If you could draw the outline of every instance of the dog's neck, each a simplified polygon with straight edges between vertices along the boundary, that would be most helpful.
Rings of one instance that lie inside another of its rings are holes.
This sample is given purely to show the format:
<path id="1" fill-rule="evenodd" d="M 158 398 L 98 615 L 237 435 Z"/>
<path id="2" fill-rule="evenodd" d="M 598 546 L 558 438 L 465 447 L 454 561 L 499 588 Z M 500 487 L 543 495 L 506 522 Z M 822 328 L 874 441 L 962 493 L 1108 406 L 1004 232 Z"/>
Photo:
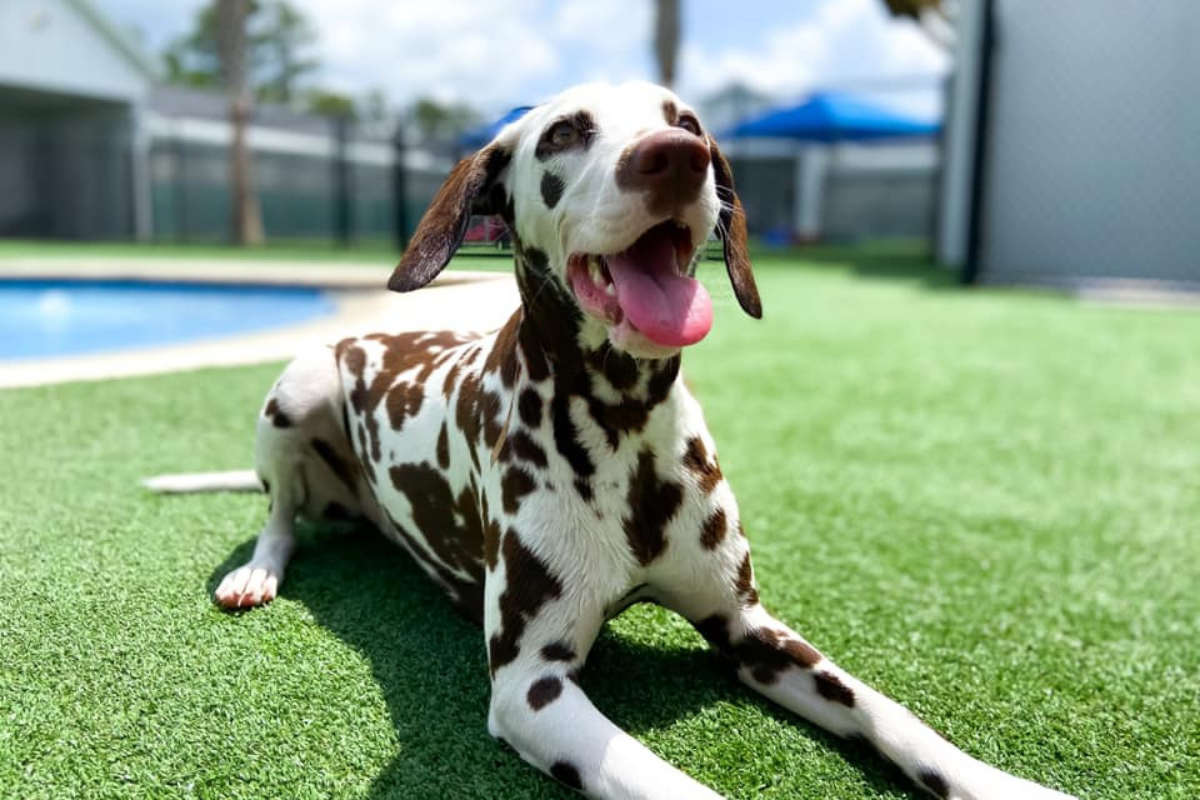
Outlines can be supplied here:
<path id="1" fill-rule="evenodd" d="M 669 397 L 680 371 L 680 355 L 659 359 L 637 359 L 612 347 L 601 323 L 586 318 L 562 285 L 551 273 L 546 256 L 535 248 L 523 246 L 514 239 L 516 274 L 522 307 L 514 319 L 516 337 L 524 354 L 530 380 L 553 379 L 556 394 L 582 397 L 588 402 L 592 415 L 614 442 L 622 432 L 639 432 L 651 410 Z"/>

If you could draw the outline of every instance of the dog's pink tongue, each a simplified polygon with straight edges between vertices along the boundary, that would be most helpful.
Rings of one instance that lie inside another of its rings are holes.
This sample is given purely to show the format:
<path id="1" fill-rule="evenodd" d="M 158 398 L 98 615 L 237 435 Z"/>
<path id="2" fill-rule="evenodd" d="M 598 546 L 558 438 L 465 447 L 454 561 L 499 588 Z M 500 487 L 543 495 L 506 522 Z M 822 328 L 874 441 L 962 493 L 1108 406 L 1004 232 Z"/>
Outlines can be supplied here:
<path id="1" fill-rule="evenodd" d="M 705 288 L 695 279 L 677 273 L 675 263 L 675 248 L 669 236 L 651 234 L 642 238 L 626 251 L 605 259 L 615 287 L 618 302 L 627 319 L 644 335 L 657 344 L 669 347 L 680 347 L 694 344 L 706 336 L 712 326 L 712 308 L 711 299 Z"/>

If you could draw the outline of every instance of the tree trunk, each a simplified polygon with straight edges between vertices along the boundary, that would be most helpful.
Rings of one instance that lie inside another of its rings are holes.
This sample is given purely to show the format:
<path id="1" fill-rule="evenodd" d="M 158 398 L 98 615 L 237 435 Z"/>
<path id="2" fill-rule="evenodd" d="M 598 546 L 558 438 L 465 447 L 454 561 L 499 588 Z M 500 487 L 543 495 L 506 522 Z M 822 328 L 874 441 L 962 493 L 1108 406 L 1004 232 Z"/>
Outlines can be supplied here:
<path id="1" fill-rule="evenodd" d="M 674 85 L 676 78 L 676 65 L 678 54 L 681 30 L 680 0 L 655 0 L 656 16 L 654 49 L 659 69 L 660 83 L 669 88 Z"/>
<path id="2" fill-rule="evenodd" d="M 253 114 L 253 99 L 247 85 L 246 64 L 247 58 L 246 19 L 248 11 L 248 0 L 219 0 L 220 39 L 222 65 L 230 100 L 230 122 L 233 133 L 230 154 L 231 226 L 233 240 L 237 245 L 250 246 L 263 244 L 264 234 L 259 205 L 253 182 L 252 161 L 245 130 Z"/>

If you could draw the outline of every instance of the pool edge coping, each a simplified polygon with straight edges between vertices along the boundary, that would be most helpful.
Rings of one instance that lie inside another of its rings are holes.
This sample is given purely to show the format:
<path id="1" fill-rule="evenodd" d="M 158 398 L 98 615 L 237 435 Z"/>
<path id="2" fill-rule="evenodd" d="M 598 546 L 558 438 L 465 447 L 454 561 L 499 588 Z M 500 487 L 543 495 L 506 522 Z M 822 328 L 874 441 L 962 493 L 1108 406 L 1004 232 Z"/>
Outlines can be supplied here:
<path id="1" fill-rule="evenodd" d="M 387 271 L 375 267 L 281 262 L 228 262 L 192 264 L 148 262 L 110 266 L 99 259 L 86 264 L 58 263 L 51 259 L 0 259 L 0 280 L 65 280 L 130 281 L 318 288 L 329 292 L 337 310 L 332 315 L 299 324 L 175 344 L 77 356 L 0 361 L 0 390 L 79 382 L 90 382 L 224 367 L 243 366 L 289 360 L 308 347 L 332 343 L 348 336 L 381 330 L 390 333 L 431 328 L 483 331 L 497 329 L 520 304 L 512 273 L 453 270 L 443 273 L 421 292 L 400 295 L 382 288 Z"/>

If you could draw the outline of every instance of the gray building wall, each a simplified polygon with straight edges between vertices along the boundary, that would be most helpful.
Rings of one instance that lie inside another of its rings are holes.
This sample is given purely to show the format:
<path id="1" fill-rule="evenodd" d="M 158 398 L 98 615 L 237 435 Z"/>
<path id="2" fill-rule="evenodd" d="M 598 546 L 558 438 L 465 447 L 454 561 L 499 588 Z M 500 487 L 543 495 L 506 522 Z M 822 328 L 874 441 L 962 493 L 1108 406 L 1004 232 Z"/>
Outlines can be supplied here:
<path id="1" fill-rule="evenodd" d="M 1138 279 L 1200 283 L 1200 105 L 1196 82 L 1200 75 L 1200 3 L 1195 0 L 1155 0 L 1138 4 L 1092 0 L 996 0 L 990 123 L 987 133 L 980 266 L 983 281 L 1074 282 L 1083 279 Z"/>

